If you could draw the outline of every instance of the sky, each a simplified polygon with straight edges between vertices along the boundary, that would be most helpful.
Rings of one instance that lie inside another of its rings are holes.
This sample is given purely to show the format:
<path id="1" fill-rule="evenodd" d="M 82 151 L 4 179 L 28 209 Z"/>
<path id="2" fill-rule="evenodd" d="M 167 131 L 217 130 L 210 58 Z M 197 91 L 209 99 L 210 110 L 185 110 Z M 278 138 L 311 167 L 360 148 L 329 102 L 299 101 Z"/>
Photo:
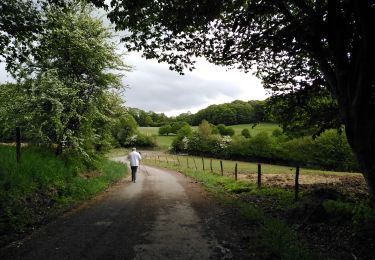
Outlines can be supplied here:
<path id="1" fill-rule="evenodd" d="M 219 104 L 229 102 L 236 100 L 264 100 L 267 96 L 266 92 L 263 88 L 260 80 L 250 73 L 246 74 L 237 70 L 226 70 L 225 68 L 211 64 L 203 59 L 199 59 L 196 65 L 196 69 L 192 72 L 186 71 L 185 75 L 181 75 L 174 71 L 170 71 L 167 64 L 161 64 L 154 60 L 144 60 L 139 53 L 131 53 L 124 57 L 125 63 L 133 67 L 133 71 L 127 73 L 123 81 L 129 88 L 125 91 L 124 98 L 127 106 L 140 108 L 147 111 L 162 112 L 169 116 L 173 116 L 190 111 L 194 113 L 212 104 Z"/>

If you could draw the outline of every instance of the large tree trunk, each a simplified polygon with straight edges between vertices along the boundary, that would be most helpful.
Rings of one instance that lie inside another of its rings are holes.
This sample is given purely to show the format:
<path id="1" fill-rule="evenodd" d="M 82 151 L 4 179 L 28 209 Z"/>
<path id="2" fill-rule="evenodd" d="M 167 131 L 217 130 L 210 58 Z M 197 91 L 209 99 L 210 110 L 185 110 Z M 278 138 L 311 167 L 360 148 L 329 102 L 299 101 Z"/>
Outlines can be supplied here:
<path id="1" fill-rule="evenodd" d="M 364 177 L 368 186 L 368 190 L 369 192 L 372 205 L 375 209 L 375 127 L 375 117 L 369 110 L 368 113 L 357 115 L 353 115 L 348 120 L 346 124 L 346 132 L 349 144 L 350 144 L 355 154 L 362 171 Z M 372 113 L 375 112 L 373 109 Z"/>
<path id="2" fill-rule="evenodd" d="M 353 12 L 350 14 L 355 17 L 356 23 L 355 27 L 344 27 L 345 20 L 341 13 L 334 9 L 330 10 L 328 22 L 331 22 L 329 42 L 331 49 L 332 59 L 330 63 L 331 69 L 326 67 L 321 66 L 322 70 L 329 82 L 332 92 L 337 98 L 338 104 L 346 129 L 347 139 L 357 159 L 362 171 L 364 177 L 367 183 L 372 205 L 375 209 L 375 46 L 375 36 L 373 32 L 375 21 L 369 1 L 353 1 Z M 352 30 L 360 36 L 355 40 L 352 39 L 348 28 Z M 333 7 L 339 3 L 338 1 L 332 1 Z M 340 30 L 336 29 L 340 26 Z"/>

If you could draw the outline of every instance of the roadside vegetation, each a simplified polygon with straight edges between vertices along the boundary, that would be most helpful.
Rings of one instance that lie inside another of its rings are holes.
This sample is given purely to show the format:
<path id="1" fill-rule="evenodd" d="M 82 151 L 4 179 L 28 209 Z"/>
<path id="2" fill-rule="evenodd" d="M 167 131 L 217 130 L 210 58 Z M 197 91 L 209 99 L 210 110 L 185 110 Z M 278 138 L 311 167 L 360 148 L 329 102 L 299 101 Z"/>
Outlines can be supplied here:
<path id="1" fill-rule="evenodd" d="M 39 29 L 43 32 L 33 39 L 33 52 L 22 53 L 28 57 L 13 60 L 8 69 L 17 82 L 0 85 L 0 142 L 7 143 L 0 146 L 0 244 L 3 245 L 18 235 L 26 234 L 52 217 L 73 206 L 80 201 L 90 198 L 127 174 L 125 165 L 109 161 L 104 155 L 112 147 L 125 145 L 131 139 L 135 144 L 142 138 L 134 138 L 137 134 L 135 120 L 126 112 L 119 94 L 123 89 L 121 75 L 130 69 L 117 53 L 110 31 L 105 28 L 101 21 L 91 16 L 92 9 L 84 4 L 75 4 L 59 8 L 46 5 L 37 12 L 43 17 L 43 23 Z"/>
<path id="2" fill-rule="evenodd" d="M 204 158 L 205 171 L 203 171 L 202 157 L 183 156 L 163 155 L 150 154 L 144 162 L 150 165 L 176 170 L 200 182 L 211 192 L 228 206 L 233 208 L 252 223 L 256 223 L 258 250 L 264 253 L 265 258 L 275 257 L 277 259 L 315 259 L 320 256 L 325 259 L 348 258 L 354 256 L 360 259 L 366 259 L 372 255 L 372 246 L 367 246 L 375 241 L 373 237 L 375 218 L 375 211 L 371 208 L 365 182 L 359 174 L 301 169 L 301 173 L 307 178 L 311 178 L 312 182 L 301 185 L 299 200 L 295 202 L 295 196 L 293 186 L 280 180 L 283 175 L 293 174 L 295 169 L 274 165 L 262 165 L 262 174 L 263 182 L 261 188 L 257 187 L 256 179 L 245 177 L 256 173 L 257 164 L 239 162 L 239 171 L 244 178 L 234 179 L 234 161 L 223 161 L 224 176 L 221 176 L 219 160 L 213 160 L 213 173 L 210 169 L 210 158 Z M 327 176 L 327 181 L 322 180 L 314 181 L 315 176 Z M 339 180 L 336 184 L 331 182 L 328 176 L 333 176 Z M 359 189 L 358 177 L 361 181 L 361 189 Z M 274 176 L 268 180 L 267 175 Z"/>
<path id="3" fill-rule="evenodd" d="M 216 126 L 211 124 L 207 121 L 203 120 L 195 131 L 187 126 L 182 127 L 177 133 L 173 140 L 172 144 L 171 151 L 177 153 L 187 153 L 191 155 L 207 156 L 228 159 L 250 161 L 274 163 L 286 165 L 294 165 L 306 166 L 312 168 L 345 171 L 358 171 L 359 167 L 344 134 L 332 129 L 324 132 L 319 136 L 314 139 L 312 136 L 292 137 L 287 135 L 275 126 L 270 135 L 271 125 L 267 124 L 268 132 L 264 131 L 259 132 L 253 136 L 250 131 L 241 131 L 241 135 L 236 135 L 232 128 L 221 125 Z M 232 129 L 229 133 L 228 129 Z"/>
<path id="4" fill-rule="evenodd" d="M 55 156 L 54 151 L 38 147 L 28 146 L 22 148 L 22 157 L 20 162 L 16 164 L 15 151 L 15 147 L 8 145 L 0 145 L 0 208 L 2 209 L 0 213 L 0 245 L 3 245 L 19 236 L 26 234 L 47 221 L 76 205 L 83 200 L 89 199 L 98 193 L 106 189 L 111 184 L 123 178 L 128 174 L 126 165 L 103 158 L 98 158 L 89 164 L 79 157 L 71 157 L 64 159 Z"/>

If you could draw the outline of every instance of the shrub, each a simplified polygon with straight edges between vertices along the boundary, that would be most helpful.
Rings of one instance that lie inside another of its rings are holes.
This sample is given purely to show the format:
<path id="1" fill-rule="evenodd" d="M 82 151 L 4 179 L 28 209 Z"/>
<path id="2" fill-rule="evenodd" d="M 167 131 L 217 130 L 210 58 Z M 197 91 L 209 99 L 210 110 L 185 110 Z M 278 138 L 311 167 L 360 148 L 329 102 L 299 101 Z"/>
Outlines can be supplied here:
<path id="1" fill-rule="evenodd" d="M 217 124 L 217 128 L 220 135 L 225 136 L 233 136 L 235 133 L 234 129 L 232 127 L 228 127 L 223 124 L 219 124 L 218 126 Z"/>
<path id="2" fill-rule="evenodd" d="M 273 158 L 274 156 L 274 152 L 275 144 L 273 139 L 265 132 L 261 132 L 249 140 L 249 144 L 251 148 L 251 155 L 255 157 L 268 158 Z"/>
<path id="3" fill-rule="evenodd" d="M 161 126 L 158 131 L 159 135 L 167 135 L 172 132 L 172 128 L 170 124 L 166 124 L 166 125 Z"/>
<path id="4" fill-rule="evenodd" d="M 272 136 L 277 137 L 281 136 L 283 134 L 281 130 L 280 129 L 276 129 L 272 131 Z"/>
<path id="5" fill-rule="evenodd" d="M 359 168 L 356 162 L 355 158 L 349 145 L 344 134 L 338 134 L 336 130 L 327 130 L 315 139 L 315 149 L 311 155 L 311 156 L 317 164 L 322 166 L 327 169 L 339 170 L 343 170 L 347 171 Z"/>
<path id="6" fill-rule="evenodd" d="M 313 161 L 311 155 L 314 149 L 314 140 L 310 137 L 301 137 L 303 138 L 298 138 L 287 141 L 279 144 L 278 156 L 280 160 L 286 161 L 290 163 L 295 163 L 303 165 L 312 165 Z"/>
<path id="7" fill-rule="evenodd" d="M 127 139 L 127 141 L 125 145 L 125 147 L 137 146 L 140 147 L 157 147 L 156 136 L 152 135 L 153 136 L 146 135 L 138 132 L 138 133 L 134 135 Z"/>
<path id="8" fill-rule="evenodd" d="M 260 235 L 260 241 L 263 246 L 268 249 L 267 251 L 270 259 L 314 259 L 305 242 L 300 240 L 292 229 L 284 222 L 279 220 L 273 219 L 266 219 L 262 228 Z"/>
<path id="9" fill-rule="evenodd" d="M 176 152 L 186 151 L 188 147 L 187 148 L 188 142 L 188 138 L 192 136 L 192 130 L 190 126 L 190 125 L 187 124 L 178 130 L 177 134 L 173 140 L 171 146 L 173 151 L 174 150 Z"/>
<path id="10" fill-rule="evenodd" d="M 241 135 L 246 138 L 250 138 L 251 137 L 250 132 L 246 127 L 245 130 L 244 128 L 241 132 Z"/>

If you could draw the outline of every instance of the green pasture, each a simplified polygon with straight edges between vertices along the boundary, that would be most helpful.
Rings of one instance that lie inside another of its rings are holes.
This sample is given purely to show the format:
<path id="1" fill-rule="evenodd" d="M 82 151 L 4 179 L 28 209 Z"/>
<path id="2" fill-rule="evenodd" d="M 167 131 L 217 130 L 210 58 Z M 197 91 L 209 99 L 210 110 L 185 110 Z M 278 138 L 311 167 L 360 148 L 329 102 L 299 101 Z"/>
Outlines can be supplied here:
<path id="1" fill-rule="evenodd" d="M 221 174 L 221 168 L 220 161 L 222 162 L 223 168 L 223 172 L 225 176 L 231 176 L 234 174 L 236 162 L 237 164 L 237 170 L 238 174 L 256 174 L 258 171 L 258 163 L 247 162 L 239 161 L 223 160 L 212 158 L 205 158 L 194 156 L 180 156 L 168 154 L 157 154 L 153 153 L 148 154 L 145 151 L 144 156 L 145 162 L 150 164 L 163 166 L 168 165 L 178 166 L 178 168 L 183 170 L 190 169 L 204 170 L 207 172 L 211 172 L 211 164 L 212 166 L 212 172 L 216 174 Z M 262 162 L 261 167 L 262 174 L 294 174 L 296 170 L 296 167 L 267 164 L 263 163 Z M 340 176 L 356 175 L 360 176 L 360 173 L 356 173 L 340 172 L 319 170 L 304 168 L 300 168 L 300 174 L 315 175 L 336 175 Z"/>
<path id="2" fill-rule="evenodd" d="M 249 129 L 251 136 L 254 136 L 263 131 L 268 133 L 271 135 L 273 130 L 278 129 L 282 130 L 281 129 L 277 124 L 271 123 L 261 123 L 254 126 L 253 124 L 247 124 L 235 125 L 231 126 L 235 131 L 235 135 L 240 135 L 242 130 L 246 128 Z M 159 127 L 139 127 L 139 131 L 144 134 L 149 135 L 156 135 L 157 137 L 158 146 L 163 150 L 167 150 L 170 146 L 173 140 L 174 136 L 175 135 L 163 136 L 159 136 L 158 133 Z M 197 128 L 195 125 L 193 128 L 195 131 Z"/>
<path id="3" fill-rule="evenodd" d="M 140 127 L 138 128 L 141 133 L 148 135 L 158 135 L 158 133 L 159 127 Z"/>
<path id="4" fill-rule="evenodd" d="M 246 128 L 250 131 L 251 136 L 254 136 L 261 132 L 266 132 L 271 135 L 272 133 L 275 129 L 279 129 L 282 130 L 277 124 L 271 123 L 260 123 L 256 125 L 252 124 L 247 124 L 233 125 L 229 127 L 231 127 L 235 130 L 235 134 L 238 135 L 240 135 L 242 130 Z"/>

